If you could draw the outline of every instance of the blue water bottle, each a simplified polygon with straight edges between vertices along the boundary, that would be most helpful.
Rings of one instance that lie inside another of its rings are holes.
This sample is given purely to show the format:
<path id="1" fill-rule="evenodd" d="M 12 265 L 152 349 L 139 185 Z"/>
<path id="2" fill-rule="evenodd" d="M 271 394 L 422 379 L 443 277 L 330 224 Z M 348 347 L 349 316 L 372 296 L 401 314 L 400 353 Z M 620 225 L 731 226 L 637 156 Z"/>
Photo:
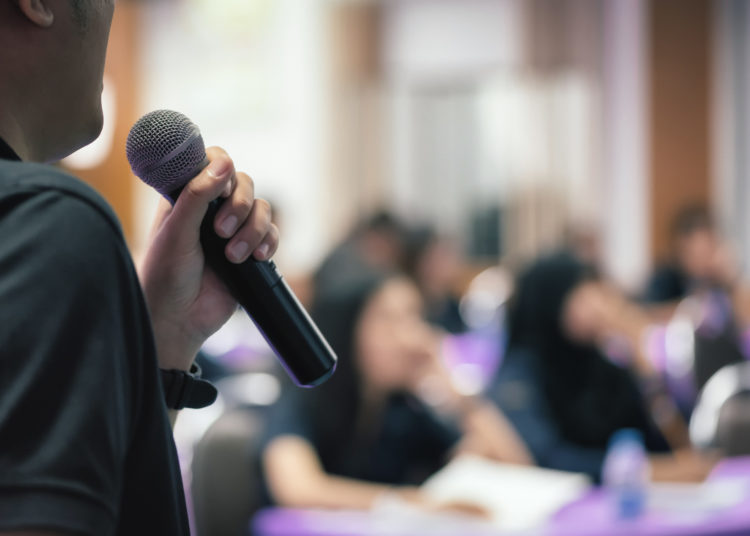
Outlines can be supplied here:
<path id="1" fill-rule="evenodd" d="M 631 519 L 639 517 L 645 511 L 646 496 L 650 470 L 647 456 L 644 446 L 642 434 L 636 429 L 622 429 L 613 434 L 610 440 L 603 468 L 602 481 L 612 501 L 617 517 L 621 519 Z"/>

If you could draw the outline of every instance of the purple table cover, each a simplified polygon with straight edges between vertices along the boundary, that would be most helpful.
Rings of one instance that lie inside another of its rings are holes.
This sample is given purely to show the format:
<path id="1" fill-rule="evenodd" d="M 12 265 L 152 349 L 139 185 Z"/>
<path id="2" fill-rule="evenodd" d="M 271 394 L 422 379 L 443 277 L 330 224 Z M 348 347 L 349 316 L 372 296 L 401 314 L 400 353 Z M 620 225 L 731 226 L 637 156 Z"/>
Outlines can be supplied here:
<path id="1" fill-rule="evenodd" d="M 609 497 L 603 489 L 594 489 L 584 497 L 562 508 L 545 528 L 519 534 L 542 536 L 750 536 L 750 497 L 746 493 L 743 501 L 727 509 L 703 514 L 697 519 L 688 520 L 683 516 L 661 512 L 648 512 L 635 520 L 619 520 L 615 517 Z M 441 524 L 439 530 L 433 525 L 421 531 L 412 524 L 402 527 L 381 525 L 377 515 L 367 512 L 347 512 L 269 508 L 258 513 L 252 524 L 252 533 L 256 536 L 373 536 L 382 534 L 392 536 L 423 536 L 439 534 L 462 536 L 482 536 L 494 534 L 509 534 L 479 523 L 466 522 L 462 524 L 447 522 Z M 750 488 L 750 457 L 723 460 L 715 469 L 708 480 L 746 478 Z"/>

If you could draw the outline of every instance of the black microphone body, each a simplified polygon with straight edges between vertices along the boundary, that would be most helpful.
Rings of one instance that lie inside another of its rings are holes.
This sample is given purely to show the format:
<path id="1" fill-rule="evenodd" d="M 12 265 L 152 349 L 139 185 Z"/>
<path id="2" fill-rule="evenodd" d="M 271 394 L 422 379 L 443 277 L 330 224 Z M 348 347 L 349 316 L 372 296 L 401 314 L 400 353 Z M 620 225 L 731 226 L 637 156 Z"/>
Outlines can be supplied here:
<path id="1" fill-rule="evenodd" d="M 319 330 L 284 280 L 273 261 L 258 261 L 251 257 L 241 264 L 232 263 L 226 258 L 225 249 L 229 240 L 216 235 L 213 223 L 224 199 L 220 198 L 211 202 L 201 225 L 200 238 L 206 262 L 225 284 L 235 298 L 250 316 L 290 376 L 298 386 L 311 387 L 321 384 L 333 374 L 336 364 L 336 356 Z M 167 121 L 183 121 L 194 127 L 187 118 L 176 112 L 156 111 L 146 115 L 134 125 L 128 139 L 128 158 L 135 174 L 173 203 L 188 180 L 198 174 L 207 163 L 202 141 L 196 127 L 190 138 L 173 143 L 174 133 L 170 131 L 168 136 L 170 143 L 162 148 L 163 140 L 150 138 L 163 133 L 165 116 Z M 158 128 L 149 128 L 149 117 L 160 113 Z M 151 142 L 156 146 L 156 157 L 148 153 L 149 149 L 144 146 Z M 193 151 L 193 155 L 180 161 L 187 151 Z M 157 177 L 160 170 L 167 170 Z"/>

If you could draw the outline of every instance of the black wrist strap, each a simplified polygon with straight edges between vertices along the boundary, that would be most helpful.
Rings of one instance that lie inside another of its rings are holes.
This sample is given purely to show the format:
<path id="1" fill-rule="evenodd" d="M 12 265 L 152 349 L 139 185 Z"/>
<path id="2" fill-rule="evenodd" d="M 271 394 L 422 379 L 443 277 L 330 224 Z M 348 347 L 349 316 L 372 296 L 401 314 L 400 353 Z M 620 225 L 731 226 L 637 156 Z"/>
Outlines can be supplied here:
<path id="1" fill-rule="evenodd" d="M 167 407 L 173 409 L 191 408 L 196 409 L 206 407 L 214 402 L 218 393 L 216 387 L 208 381 L 200 378 L 201 370 L 197 364 L 193 364 L 189 372 L 178 370 L 169 370 L 159 369 Z"/>

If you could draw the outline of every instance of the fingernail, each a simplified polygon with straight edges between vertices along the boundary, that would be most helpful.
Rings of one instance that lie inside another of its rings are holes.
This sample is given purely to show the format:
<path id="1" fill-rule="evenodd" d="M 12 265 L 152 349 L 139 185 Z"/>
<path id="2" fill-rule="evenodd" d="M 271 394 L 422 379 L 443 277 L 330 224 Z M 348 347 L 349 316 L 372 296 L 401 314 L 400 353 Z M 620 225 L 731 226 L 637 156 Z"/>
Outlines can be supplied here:
<path id="1" fill-rule="evenodd" d="M 270 249 L 268 244 L 262 244 L 262 245 L 258 247 L 255 251 L 255 257 L 259 259 L 260 260 L 266 259 Z"/>
<path id="2" fill-rule="evenodd" d="M 224 190 L 222 193 L 222 197 L 226 198 L 230 196 L 231 195 L 233 190 L 233 186 L 232 181 L 228 181 Z"/>
<path id="3" fill-rule="evenodd" d="M 207 169 L 207 173 L 211 176 L 216 179 L 224 179 L 228 173 L 230 168 L 230 162 L 225 159 L 219 159 L 211 162 Z"/>
<path id="4" fill-rule="evenodd" d="M 230 216 L 226 217 L 220 225 L 220 229 L 222 233 L 225 237 L 231 236 L 234 232 L 236 228 L 238 221 L 237 217 L 233 215 L 228 215 Z"/>
<path id="5" fill-rule="evenodd" d="M 238 261 L 242 260 L 248 251 L 249 245 L 245 242 L 241 241 L 232 245 L 229 252 L 233 260 Z"/>

